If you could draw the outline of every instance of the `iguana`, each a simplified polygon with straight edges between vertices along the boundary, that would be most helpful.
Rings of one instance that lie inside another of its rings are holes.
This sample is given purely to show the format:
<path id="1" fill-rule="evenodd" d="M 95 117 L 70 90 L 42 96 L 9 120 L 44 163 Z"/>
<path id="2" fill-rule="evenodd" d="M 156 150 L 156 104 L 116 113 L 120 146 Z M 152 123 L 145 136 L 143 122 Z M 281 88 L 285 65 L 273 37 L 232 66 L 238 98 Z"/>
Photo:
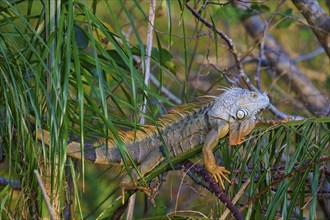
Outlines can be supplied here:
<path id="1" fill-rule="evenodd" d="M 209 98 L 206 100 L 173 109 L 171 112 L 165 115 L 157 121 L 157 126 L 149 126 L 140 131 L 131 131 L 120 134 L 132 159 L 138 166 L 139 171 L 142 177 L 161 163 L 166 160 L 164 153 L 164 146 L 165 144 L 171 157 L 173 157 L 198 145 L 203 144 L 203 149 L 202 149 L 204 164 L 208 172 L 212 174 L 216 182 L 220 184 L 224 189 L 224 184 L 222 178 L 230 184 L 230 180 L 224 175 L 231 173 L 223 167 L 217 165 L 214 155 L 212 151 L 217 144 L 219 140 L 229 134 L 229 145 L 236 145 L 241 143 L 246 135 L 250 133 L 255 126 L 257 113 L 269 105 L 269 99 L 265 93 L 253 92 L 240 88 L 225 89 L 221 96 Z M 114 142 L 110 140 L 107 145 L 103 140 L 90 144 L 84 145 L 84 159 L 97 164 L 123 165 L 123 161 L 119 151 Z M 131 177 L 127 175 L 121 180 L 121 188 L 127 190 L 141 190 L 146 192 L 146 188 L 136 186 L 135 182 L 140 179 L 140 176 L 134 168 L 131 173 Z M 81 148 L 80 143 L 73 141 L 67 144 L 67 155 L 74 158 L 81 159 Z M 43 139 L 45 144 L 49 146 L 49 133 L 45 130 L 36 134 L 39 140 Z"/>

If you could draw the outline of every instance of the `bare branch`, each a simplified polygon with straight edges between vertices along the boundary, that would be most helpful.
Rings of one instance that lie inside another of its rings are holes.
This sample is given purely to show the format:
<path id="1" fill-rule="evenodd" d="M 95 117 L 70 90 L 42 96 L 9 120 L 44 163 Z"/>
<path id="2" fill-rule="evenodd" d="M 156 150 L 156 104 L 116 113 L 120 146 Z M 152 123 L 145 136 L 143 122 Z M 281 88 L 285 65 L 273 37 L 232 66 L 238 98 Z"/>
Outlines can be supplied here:
<path id="1" fill-rule="evenodd" d="M 234 205 L 235 204 L 236 204 L 244 193 L 245 191 L 245 190 L 250 183 L 252 181 L 249 179 L 247 179 L 242 186 L 235 196 L 232 201 Z M 223 213 L 220 218 L 221 219 L 226 219 L 230 211 L 228 207 Z"/>
<path id="2" fill-rule="evenodd" d="M 290 118 L 293 120 L 301 120 L 304 118 L 298 115 L 291 115 L 284 113 L 279 110 L 272 104 L 270 104 L 268 108 L 273 113 L 275 117 L 282 118 L 280 119 Z M 250 80 L 248 76 L 244 73 L 239 76 L 244 82 L 249 89 L 255 91 L 259 91 Z M 214 64 L 210 63 L 210 65 L 223 74 L 227 81 L 232 82 L 227 76 L 219 67 Z"/>
<path id="3" fill-rule="evenodd" d="M 327 15 L 320 6 L 318 2 L 319 1 L 313 0 L 315 1 L 307 0 L 292 0 L 292 1 L 298 9 L 299 9 L 306 19 L 320 43 L 329 57 L 330 57 L 330 16 Z"/>
<path id="4" fill-rule="evenodd" d="M 324 53 L 324 49 L 321 47 L 318 48 L 311 52 L 305 55 L 303 55 L 296 57 L 292 59 L 292 62 L 297 63 L 302 61 L 309 60 L 322 53 Z"/>
<path id="5" fill-rule="evenodd" d="M 150 2 L 149 17 L 149 21 L 147 37 L 146 56 L 145 62 L 144 77 L 144 82 L 147 87 L 148 87 L 151 74 L 150 68 L 151 62 L 152 45 L 153 39 L 154 24 L 155 18 L 155 8 L 156 2 L 155 0 L 151 0 Z M 128 209 L 126 219 L 129 220 L 133 218 L 134 209 L 136 201 L 136 193 L 134 193 L 129 199 L 128 205 Z M 141 110 L 144 113 L 146 113 L 147 98 L 144 98 L 144 102 L 143 106 Z M 140 123 L 143 124 L 145 123 L 145 118 L 142 116 L 140 119 Z"/>
<path id="6" fill-rule="evenodd" d="M 214 29 L 219 36 L 225 41 L 227 45 L 229 50 L 232 54 L 235 60 L 237 68 L 238 68 L 238 76 L 245 74 L 241 61 L 240 55 L 237 51 L 235 46 L 232 41 L 232 39 L 227 36 L 224 32 L 215 27 L 209 22 L 204 18 L 199 15 L 187 2 L 186 5 L 186 6 L 188 9 L 195 17 L 209 28 Z M 237 85 L 238 79 L 238 77 L 235 77 L 235 81 Z"/>
<path id="7" fill-rule="evenodd" d="M 182 168 L 187 174 L 195 183 L 200 185 L 216 195 L 224 204 L 230 211 L 236 219 L 240 220 L 244 219 L 242 215 L 235 206 L 232 201 L 228 199 L 226 195 L 221 189 L 219 185 L 220 184 L 217 184 L 212 176 L 202 165 L 193 163 L 188 160 L 186 160 L 179 164 L 175 165 L 176 169 L 178 169 Z M 196 178 L 197 175 L 200 178 Z"/>
<path id="8" fill-rule="evenodd" d="M 256 83 L 258 90 L 261 90 L 260 75 L 261 68 L 261 64 L 263 59 L 264 49 L 264 44 L 262 41 L 260 44 L 260 48 L 258 60 L 257 65 L 256 73 L 254 79 Z"/>
<path id="9" fill-rule="evenodd" d="M 39 185 L 45 202 L 50 215 L 50 219 L 53 220 L 57 219 L 55 218 L 55 214 L 53 209 L 50 203 L 50 200 L 48 196 L 45 188 L 39 173 L 38 170 L 34 170 L 34 172 L 35 174 Z"/>
<path id="10" fill-rule="evenodd" d="M 236 78 L 235 76 L 235 80 L 231 80 L 223 71 L 214 64 L 211 64 L 213 67 L 221 72 L 227 80 L 233 84 L 238 84 L 238 79 L 242 79 L 247 86 L 252 90 L 257 91 L 259 91 L 253 84 L 249 78 L 244 71 L 241 60 L 240 55 L 237 51 L 231 39 L 224 33 L 220 30 L 215 27 L 209 22 L 202 17 L 191 7 L 186 3 L 186 6 L 196 18 L 210 28 L 215 28 L 216 32 L 227 44 L 231 53 L 232 53 L 235 59 L 237 68 L 238 68 L 238 74 Z M 302 117 L 288 115 L 278 110 L 275 106 L 271 105 L 270 104 L 270 109 L 275 115 L 276 116 L 283 119 L 288 117 L 295 118 L 300 118 Z"/>
<path id="11" fill-rule="evenodd" d="M 330 113 L 329 102 L 313 84 L 310 80 L 299 71 L 298 67 L 294 65 L 294 64 L 284 50 L 276 41 L 271 35 L 264 34 L 264 26 L 260 20 L 257 16 L 253 16 L 243 21 L 245 27 L 249 34 L 258 42 L 264 41 L 265 47 L 265 54 L 278 77 L 282 78 L 286 83 L 290 85 L 295 93 L 302 103 L 306 104 L 307 109 L 312 113 L 316 115 L 329 115 Z"/>
<path id="12" fill-rule="evenodd" d="M 159 87 L 161 88 L 161 92 L 165 94 L 170 101 L 171 99 L 174 103 L 178 104 L 182 104 L 182 100 L 179 98 L 168 89 L 162 85 L 161 87 L 160 83 L 155 76 L 151 74 L 150 76 L 150 80 L 155 86 L 159 88 Z"/>
<path id="13" fill-rule="evenodd" d="M 308 168 L 314 167 L 317 164 L 329 161 L 330 159 L 330 157 L 324 157 L 319 160 L 314 162 L 315 163 L 307 163 L 304 165 L 295 169 L 289 173 L 281 176 L 273 181 L 267 186 L 262 190 L 253 196 L 244 206 L 238 210 L 242 212 L 245 209 L 250 205 L 254 203 L 259 197 L 265 193 L 272 187 L 278 184 L 284 180 L 288 178 L 293 176 L 295 174 L 304 171 Z"/>

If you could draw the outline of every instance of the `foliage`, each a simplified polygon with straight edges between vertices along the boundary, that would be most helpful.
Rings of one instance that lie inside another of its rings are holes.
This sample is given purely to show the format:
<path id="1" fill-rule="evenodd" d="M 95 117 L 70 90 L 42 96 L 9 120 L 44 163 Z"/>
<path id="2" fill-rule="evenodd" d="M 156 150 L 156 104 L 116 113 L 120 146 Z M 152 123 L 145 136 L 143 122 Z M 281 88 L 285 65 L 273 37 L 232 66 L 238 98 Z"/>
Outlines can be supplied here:
<path id="1" fill-rule="evenodd" d="M 237 70 L 223 41 L 213 30 L 196 21 L 186 9 L 183 1 L 174 2 L 170 1 L 158 2 L 156 13 L 155 40 L 152 50 L 151 64 L 154 80 L 149 86 L 144 83 L 146 52 L 146 28 L 148 24 L 148 3 L 133 1 L 57 1 L 47 0 L 45 5 L 38 1 L 1 1 L 0 7 L 0 146 L 6 161 L 0 164 L 0 176 L 11 180 L 18 179 L 21 184 L 20 190 L 13 190 L 8 186 L 0 186 L 0 218 L 18 219 L 41 218 L 50 216 L 33 170 L 39 170 L 54 209 L 60 210 L 63 217 L 89 218 L 113 216 L 121 204 L 118 200 L 118 168 L 96 167 L 92 165 L 74 161 L 66 157 L 66 143 L 73 138 L 83 143 L 102 137 L 114 137 L 125 162 L 130 158 L 118 134 L 118 130 L 142 129 L 143 125 L 139 123 L 142 115 L 150 125 L 171 106 L 178 104 L 176 100 L 189 101 L 200 94 L 216 94 L 215 88 L 231 86 L 222 73 L 232 74 Z M 245 143 L 235 148 L 226 147 L 227 140 L 222 140 L 219 145 L 219 157 L 224 165 L 231 168 L 236 184 L 227 187 L 227 197 L 233 198 L 247 178 L 255 182 L 245 189 L 246 196 L 240 200 L 240 204 L 248 204 L 243 211 L 245 218 L 263 218 L 272 219 L 278 216 L 304 218 L 308 209 L 310 218 L 321 215 L 317 203 L 321 186 L 318 181 L 324 180 L 323 184 L 330 184 L 322 172 L 322 158 L 329 157 L 329 118 L 324 118 L 258 128 Z M 251 11 L 243 11 L 227 4 L 207 5 L 205 1 L 199 1 L 208 9 L 199 11 L 214 24 L 224 29 L 236 44 L 238 50 L 251 54 L 251 60 L 257 56 L 258 50 L 248 51 L 256 44 L 242 40 L 243 33 L 239 19 L 255 15 L 276 17 L 271 28 L 274 35 L 282 36 L 283 30 L 288 34 L 288 38 L 280 38 L 294 54 L 302 54 L 314 48 L 316 42 L 311 33 L 297 18 L 292 5 L 287 4 L 274 13 L 277 3 L 271 1 L 251 6 Z M 274 104 L 289 113 L 310 117 L 310 113 L 295 101 L 293 96 L 286 97 L 283 92 L 289 90 L 286 84 L 281 86 L 265 66 L 261 73 L 262 87 L 267 88 Z M 212 196 L 206 202 L 195 194 L 193 198 L 186 196 L 198 204 L 182 208 L 196 210 L 204 216 L 218 218 L 225 208 L 224 204 L 218 204 Z M 158 208 L 149 208 L 147 216 L 165 217 L 170 211 L 171 200 L 167 198 L 170 185 L 164 185 L 157 199 Z M 320 79 L 329 79 L 326 71 L 327 57 L 320 55 L 301 64 L 301 68 L 310 74 L 318 70 Z M 46 128 L 51 134 L 51 148 L 37 142 L 33 134 L 34 129 Z M 200 146 L 171 160 L 172 165 L 187 159 L 200 161 Z M 150 173 L 141 184 L 150 181 L 172 166 L 167 162 Z M 243 65 L 247 72 L 255 72 L 256 64 L 247 60 Z M 136 217 L 143 217 L 141 202 L 137 202 Z M 326 87 L 325 81 L 312 78 L 321 90 Z M 224 71 L 219 73 L 211 64 L 217 64 Z M 180 217 L 197 216 L 194 212 L 188 212 Z M 307 38 L 311 43 L 302 48 L 301 45 Z M 142 112 L 145 101 L 147 112 Z M 287 102 L 293 102 L 293 106 L 287 106 Z M 180 180 L 172 180 L 179 185 Z M 294 35 L 298 30 L 300 37 Z M 266 116 L 273 117 L 269 111 Z"/>

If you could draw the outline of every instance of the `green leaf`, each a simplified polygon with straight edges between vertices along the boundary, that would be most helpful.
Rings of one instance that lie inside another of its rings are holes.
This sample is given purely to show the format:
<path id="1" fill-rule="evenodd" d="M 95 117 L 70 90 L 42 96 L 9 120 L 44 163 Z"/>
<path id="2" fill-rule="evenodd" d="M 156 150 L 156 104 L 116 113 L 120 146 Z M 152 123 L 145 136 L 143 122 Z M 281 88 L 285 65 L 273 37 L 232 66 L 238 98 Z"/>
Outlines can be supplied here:
<path id="1" fill-rule="evenodd" d="M 159 51 L 159 48 L 153 47 L 152 50 L 151 55 L 154 61 L 158 62 L 159 63 L 169 70 L 174 73 L 176 72 L 175 68 L 175 64 L 173 61 L 173 57 L 171 53 L 167 50 L 163 48 L 162 47 Z M 132 50 L 132 52 L 134 55 L 141 56 L 141 51 L 137 48 L 139 47 L 133 47 Z M 145 44 L 144 47 L 146 47 Z"/>
<path id="2" fill-rule="evenodd" d="M 8 198 L 10 194 L 9 195 L 10 190 L 10 186 L 9 184 L 6 186 L 2 189 L 1 188 L 0 195 L 1 200 L 0 207 L 0 215 L 1 217 L 1 213 L 4 209 L 4 207 Z"/>
<path id="3" fill-rule="evenodd" d="M 293 11 L 292 8 L 289 8 L 285 10 L 284 14 L 288 16 L 291 16 Z"/>
<path id="4" fill-rule="evenodd" d="M 290 27 L 290 26 L 294 21 L 290 19 L 286 19 L 278 24 L 276 28 L 279 29 L 286 29 Z"/>
<path id="5" fill-rule="evenodd" d="M 242 20 L 245 20 L 252 16 L 254 16 L 262 13 L 267 12 L 270 10 L 268 6 L 261 4 L 252 4 L 251 7 L 246 10 L 243 10 L 241 17 Z"/>
<path id="6" fill-rule="evenodd" d="M 252 4 L 250 8 L 254 10 L 256 10 L 260 12 L 261 13 L 270 11 L 270 8 L 267 6 L 263 4 Z"/>
<path id="7" fill-rule="evenodd" d="M 244 10 L 241 16 L 241 19 L 244 20 L 245 20 L 251 17 L 252 16 L 254 16 L 258 14 L 259 13 L 250 9 L 247 10 Z"/>
<path id="8" fill-rule="evenodd" d="M 89 41 L 89 40 L 84 30 L 80 27 L 76 25 L 74 25 L 74 38 L 79 49 L 86 49 L 88 45 Z"/>

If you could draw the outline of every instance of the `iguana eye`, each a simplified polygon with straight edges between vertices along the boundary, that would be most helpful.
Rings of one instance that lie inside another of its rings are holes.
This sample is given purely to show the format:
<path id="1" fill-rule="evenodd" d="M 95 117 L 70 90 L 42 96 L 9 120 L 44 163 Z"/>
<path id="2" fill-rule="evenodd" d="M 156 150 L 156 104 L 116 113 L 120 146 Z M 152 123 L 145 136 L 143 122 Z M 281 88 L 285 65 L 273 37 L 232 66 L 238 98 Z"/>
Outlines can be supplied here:
<path id="1" fill-rule="evenodd" d="M 257 98 L 258 96 L 258 94 L 257 93 L 253 93 L 253 92 L 249 95 L 253 98 Z"/>
<path id="2" fill-rule="evenodd" d="M 244 109 L 240 109 L 242 110 L 238 110 L 236 114 L 237 119 L 241 119 L 245 118 L 248 114 L 248 112 Z"/>

